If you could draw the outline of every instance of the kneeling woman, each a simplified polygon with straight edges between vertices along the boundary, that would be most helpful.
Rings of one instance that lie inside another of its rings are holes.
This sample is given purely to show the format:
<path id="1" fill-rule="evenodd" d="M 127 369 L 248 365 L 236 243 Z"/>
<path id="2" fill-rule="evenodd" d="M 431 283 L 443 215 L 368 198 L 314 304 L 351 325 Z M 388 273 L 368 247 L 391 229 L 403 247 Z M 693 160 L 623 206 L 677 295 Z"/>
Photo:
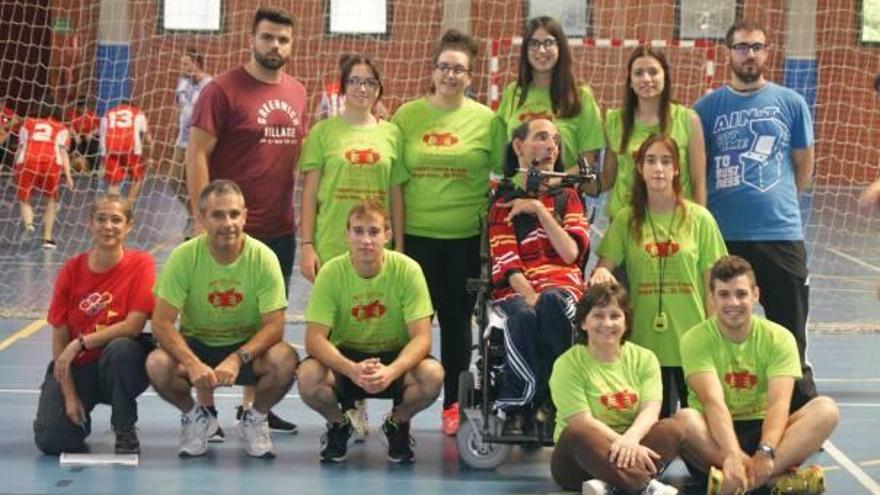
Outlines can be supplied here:
<path id="1" fill-rule="evenodd" d="M 91 431 L 90 413 L 97 403 L 109 404 L 112 408 L 111 423 L 116 435 L 115 453 L 138 453 L 139 444 L 135 429 L 137 414 L 136 399 L 149 384 L 144 368 L 145 356 L 152 347 L 151 340 L 141 333 L 153 308 L 154 300 L 151 292 L 155 277 L 154 261 L 148 253 L 125 249 L 124 242 L 132 227 L 131 204 L 117 195 L 108 195 L 95 200 L 88 223 L 92 238 L 92 249 L 67 261 L 58 274 L 47 320 L 52 327 L 52 361 L 49 365 L 42 385 L 34 427 L 35 443 L 40 450 L 48 454 L 83 450 L 85 439 Z"/>
<path id="2" fill-rule="evenodd" d="M 626 341 L 631 329 L 631 312 L 627 291 L 615 284 L 599 284 L 590 288 L 578 304 L 574 322 L 575 327 L 584 332 L 585 344 L 573 346 L 555 362 L 550 382 L 552 397 L 557 409 L 555 436 L 556 446 L 552 459 L 551 470 L 555 481 L 565 489 L 574 490 L 582 489 L 584 494 L 604 494 L 613 488 L 634 494 L 675 494 L 678 490 L 655 479 L 676 456 L 684 435 L 682 427 L 672 419 L 658 420 L 662 394 L 659 363 L 651 351 Z"/>

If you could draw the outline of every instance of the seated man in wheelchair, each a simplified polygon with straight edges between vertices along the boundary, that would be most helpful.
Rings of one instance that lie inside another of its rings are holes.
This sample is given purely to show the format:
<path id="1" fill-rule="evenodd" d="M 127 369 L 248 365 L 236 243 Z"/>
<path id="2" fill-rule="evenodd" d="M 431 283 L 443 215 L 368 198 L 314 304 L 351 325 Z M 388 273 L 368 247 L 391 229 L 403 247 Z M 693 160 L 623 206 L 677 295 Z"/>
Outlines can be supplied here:
<path id="1" fill-rule="evenodd" d="M 548 384 L 553 362 L 572 345 L 571 319 L 584 287 L 582 268 L 589 246 L 589 230 L 579 195 L 573 187 L 562 187 L 551 174 L 562 171 L 560 137 L 554 123 L 543 118 L 525 122 L 515 130 L 507 149 L 505 176 L 490 209 L 488 222 L 491 265 L 492 305 L 507 319 L 504 339 L 506 355 L 497 405 L 505 414 L 504 435 L 523 435 L 532 424 L 532 417 L 542 418 L 553 414 Z"/>

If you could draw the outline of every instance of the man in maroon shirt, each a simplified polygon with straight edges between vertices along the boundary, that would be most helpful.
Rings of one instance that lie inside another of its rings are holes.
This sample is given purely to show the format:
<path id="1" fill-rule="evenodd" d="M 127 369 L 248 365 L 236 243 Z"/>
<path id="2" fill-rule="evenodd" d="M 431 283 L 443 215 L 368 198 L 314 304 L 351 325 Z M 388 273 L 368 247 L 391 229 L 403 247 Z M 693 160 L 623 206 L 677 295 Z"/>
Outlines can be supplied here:
<path id="1" fill-rule="evenodd" d="M 186 156 L 187 187 L 192 204 L 191 211 L 198 211 L 197 198 L 209 180 L 228 179 L 237 183 L 243 192 L 248 209 L 247 233 L 268 245 L 278 256 L 288 291 L 295 253 L 293 198 L 295 172 L 301 144 L 307 129 L 306 107 L 307 101 L 304 85 L 283 71 L 292 51 L 293 19 L 284 9 L 261 8 L 256 11 L 252 24 L 251 59 L 242 67 L 230 70 L 216 77 L 202 91 L 194 107 Z M 295 432 L 295 427 L 270 413 L 270 427 Z M 245 399 L 254 392 L 246 389 Z M 195 225 L 196 231 L 201 231 L 201 226 Z"/>

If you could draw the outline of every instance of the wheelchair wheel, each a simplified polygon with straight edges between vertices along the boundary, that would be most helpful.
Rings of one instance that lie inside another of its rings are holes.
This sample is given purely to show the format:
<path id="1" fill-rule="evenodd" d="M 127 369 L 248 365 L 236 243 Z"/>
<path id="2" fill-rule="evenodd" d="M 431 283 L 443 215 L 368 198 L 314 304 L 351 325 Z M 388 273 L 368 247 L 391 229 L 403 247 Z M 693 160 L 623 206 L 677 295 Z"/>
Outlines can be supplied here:
<path id="1" fill-rule="evenodd" d="M 474 388 L 475 380 L 473 375 L 470 371 L 466 370 L 460 373 L 458 379 L 458 401 L 460 409 L 471 408 L 475 406 L 474 393 Z M 464 422 L 464 417 L 461 418 Z"/>
<path id="2" fill-rule="evenodd" d="M 460 458 L 467 465 L 476 469 L 491 470 L 502 464 L 508 457 L 512 449 L 510 444 L 496 444 L 484 442 L 479 424 L 482 422 L 482 418 L 475 421 L 463 420 L 456 438 Z M 500 431 L 502 425 L 500 420 L 493 416 L 489 416 L 489 431 Z"/>

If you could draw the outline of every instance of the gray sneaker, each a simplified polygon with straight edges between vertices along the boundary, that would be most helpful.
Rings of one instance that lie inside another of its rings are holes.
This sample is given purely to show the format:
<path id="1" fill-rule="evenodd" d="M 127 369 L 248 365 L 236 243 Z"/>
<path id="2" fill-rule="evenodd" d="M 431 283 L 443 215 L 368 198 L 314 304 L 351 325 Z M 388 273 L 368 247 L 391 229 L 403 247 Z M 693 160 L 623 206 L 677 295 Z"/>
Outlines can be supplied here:
<path id="1" fill-rule="evenodd" d="M 180 444 L 178 454 L 181 457 L 195 457 L 203 455 L 207 452 L 207 445 L 209 433 L 210 420 L 211 416 L 208 410 L 198 404 L 192 411 L 181 415 L 181 421 Z"/>
<path id="2" fill-rule="evenodd" d="M 274 458 L 276 453 L 271 439 L 268 422 L 268 415 L 257 412 L 253 407 L 243 410 L 242 419 L 236 426 L 240 437 L 244 442 L 248 456 L 259 458 Z"/>
<path id="3" fill-rule="evenodd" d="M 225 434 L 221 426 L 220 426 L 218 418 L 213 413 L 213 411 L 208 411 L 210 412 L 208 430 L 208 442 L 213 443 L 220 443 L 224 442 L 225 438 Z"/>
<path id="4" fill-rule="evenodd" d="M 612 492 L 608 484 L 604 481 L 595 478 L 583 482 L 582 487 L 582 495 L 608 495 Z"/>

